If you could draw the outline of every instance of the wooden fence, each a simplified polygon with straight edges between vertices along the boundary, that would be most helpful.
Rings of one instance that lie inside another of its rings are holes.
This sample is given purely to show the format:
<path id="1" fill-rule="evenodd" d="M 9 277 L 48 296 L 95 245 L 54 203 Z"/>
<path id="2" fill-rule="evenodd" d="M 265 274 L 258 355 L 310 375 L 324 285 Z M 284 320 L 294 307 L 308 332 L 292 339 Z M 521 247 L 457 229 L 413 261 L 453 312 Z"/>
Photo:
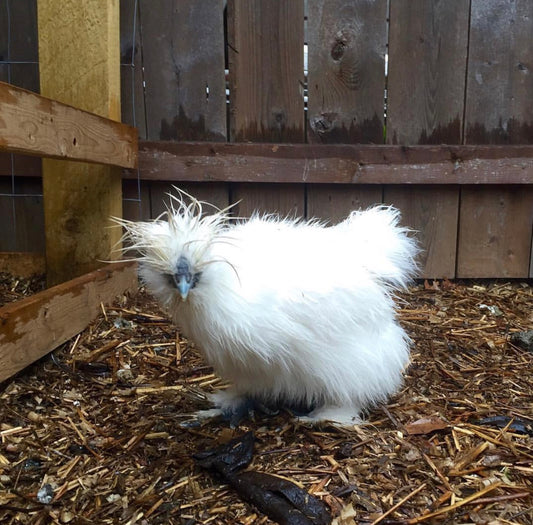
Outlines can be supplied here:
<path id="1" fill-rule="evenodd" d="M 382 202 L 399 206 L 405 223 L 418 231 L 425 251 L 425 277 L 530 277 L 533 222 L 533 145 L 533 131 L 533 2 L 522 0 L 238 0 L 223 1 L 121 0 L 122 121 L 137 126 L 141 141 L 139 171 L 124 173 L 124 215 L 129 218 L 153 218 L 162 210 L 165 194 L 173 183 L 197 196 L 221 206 L 239 201 L 235 213 L 246 216 L 256 209 L 339 220 L 352 209 Z M 15 207 L 18 231 L 0 234 L 0 250 L 42 250 L 40 197 L 22 198 L 0 197 L 0 222 L 9 224 Z M 34 1 L 11 2 L 18 35 L 11 35 L 10 61 L 36 61 Z M 16 175 L 17 192 L 24 193 L 38 185 L 39 165 L 26 158 L 0 158 L 0 175 Z M 7 66 L 0 64 L 0 78 L 30 89 L 36 89 L 36 66 L 12 63 L 7 77 Z M 10 193 L 14 178 L 0 178 L 0 193 Z M 6 57 L 6 33 L 0 29 L 0 54 Z"/>

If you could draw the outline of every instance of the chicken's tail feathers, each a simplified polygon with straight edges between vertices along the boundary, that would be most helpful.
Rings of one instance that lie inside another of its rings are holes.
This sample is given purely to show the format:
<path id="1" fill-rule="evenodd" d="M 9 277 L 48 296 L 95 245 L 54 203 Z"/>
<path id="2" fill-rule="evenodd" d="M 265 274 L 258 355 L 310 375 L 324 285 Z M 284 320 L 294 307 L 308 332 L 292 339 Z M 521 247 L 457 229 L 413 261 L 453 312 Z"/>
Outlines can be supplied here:
<path id="1" fill-rule="evenodd" d="M 421 251 L 415 236 L 416 232 L 410 228 L 400 225 L 401 215 L 400 211 L 392 206 L 379 205 L 363 211 L 354 211 L 341 223 L 336 227 L 349 229 L 358 251 L 358 258 L 363 260 L 367 269 L 378 277 L 384 282 L 394 287 L 406 287 L 416 275 L 419 270 L 418 257 Z"/>

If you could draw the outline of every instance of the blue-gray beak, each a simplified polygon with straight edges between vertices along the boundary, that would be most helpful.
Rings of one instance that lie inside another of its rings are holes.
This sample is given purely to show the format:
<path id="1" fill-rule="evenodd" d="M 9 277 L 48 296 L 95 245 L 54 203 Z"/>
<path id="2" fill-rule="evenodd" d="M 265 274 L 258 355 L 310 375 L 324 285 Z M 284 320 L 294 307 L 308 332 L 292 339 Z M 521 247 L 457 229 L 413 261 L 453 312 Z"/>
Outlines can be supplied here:
<path id="1" fill-rule="evenodd" d="M 172 276 L 175 285 L 180 294 L 182 301 L 185 301 L 192 286 L 194 281 L 189 262 L 185 257 L 181 256 L 178 261 L 175 274 Z"/>
<path id="2" fill-rule="evenodd" d="M 175 274 L 173 277 L 175 285 L 180 294 L 182 301 L 186 301 L 191 285 L 192 281 L 192 277 L 190 273 L 184 274 Z"/>

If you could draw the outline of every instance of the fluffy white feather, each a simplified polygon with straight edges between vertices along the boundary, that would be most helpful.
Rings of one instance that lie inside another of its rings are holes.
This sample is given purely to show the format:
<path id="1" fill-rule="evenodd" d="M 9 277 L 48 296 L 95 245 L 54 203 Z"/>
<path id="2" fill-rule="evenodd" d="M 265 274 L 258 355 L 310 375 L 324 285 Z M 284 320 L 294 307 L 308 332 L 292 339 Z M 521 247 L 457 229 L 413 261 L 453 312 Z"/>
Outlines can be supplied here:
<path id="1" fill-rule="evenodd" d="M 415 271 L 416 244 L 407 230 L 399 226 L 399 212 L 391 207 L 380 206 L 351 213 L 347 219 L 336 226 L 257 215 L 246 221 L 231 223 L 225 210 L 217 210 L 211 215 L 202 215 L 202 204 L 194 199 L 188 206 L 181 197 L 173 197 L 173 207 L 163 217 L 151 222 L 121 221 L 134 248 L 140 252 L 140 275 L 148 288 L 168 311 L 181 331 L 199 347 L 219 375 L 233 383 L 232 388 L 215 396 L 215 402 L 224 410 L 234 410 L 248 397 L 267 404 L 305 405 L 315 407 L 307 419 L 314 421 L 329 420 L 342 424 L 359 422 L 362 409 L 384 399 L 399 388 L 409 353 L 409 339 L 396 320 L 393 293 L 396 288 L 405 286 Z"/>

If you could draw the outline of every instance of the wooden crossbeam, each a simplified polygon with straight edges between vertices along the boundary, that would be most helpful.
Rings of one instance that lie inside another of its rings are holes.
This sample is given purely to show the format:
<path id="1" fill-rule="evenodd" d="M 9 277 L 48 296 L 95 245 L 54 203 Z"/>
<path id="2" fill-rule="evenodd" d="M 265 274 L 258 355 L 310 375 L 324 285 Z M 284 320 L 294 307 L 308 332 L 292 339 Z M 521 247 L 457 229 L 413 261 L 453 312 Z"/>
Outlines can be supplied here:
<path id="1" fill-rule="evenodd" d="M 85 0 L 81 9 L 79 0 L 37 0 L 40 92 L 47 97 L 115 121 L 120 120 L 120 71 L 119 0 Z M 60 283 L 93 270 L 99 266 L 98 260 L 115 260 L 114 248 L 120 241 L 120 229 L 109 229 L 109 216 L 122 216 L 121 174 L 118 167 L 43 159 L 43 188 L 46 244 L 47 281 L 49 286 Z"/>
<path id="2" fill-rule="evenodd" d="M 0 381 L 3 381 L 43 356 L 85 329 L 101 310 L 101 304 L 109 303 L 117 296 L 127 291 L 134 291 L 138 285 L 136 264 L 128 262 L 113 263 L 102 268 L 29 297 L 6 305 L 0 308 Z"/>
<path id="3" fill-rule="evenodd" d="M 0 150 L 44 157 L 92 162 L 127 168 L 135 168 L 137 159 L 137 133 L 136 128 L 69 106 L 0 81 Z"/>
<path id="4" fill-rule="evenodd" d="M 139 144 L 139 169 L 141 178 L 146 180 L 299 183 L 392 184 L 533 184 L 533 145 L 513 146 L 447 146 L 323 145 L 293 144 L 210 143 L 147 142 Z"/>

